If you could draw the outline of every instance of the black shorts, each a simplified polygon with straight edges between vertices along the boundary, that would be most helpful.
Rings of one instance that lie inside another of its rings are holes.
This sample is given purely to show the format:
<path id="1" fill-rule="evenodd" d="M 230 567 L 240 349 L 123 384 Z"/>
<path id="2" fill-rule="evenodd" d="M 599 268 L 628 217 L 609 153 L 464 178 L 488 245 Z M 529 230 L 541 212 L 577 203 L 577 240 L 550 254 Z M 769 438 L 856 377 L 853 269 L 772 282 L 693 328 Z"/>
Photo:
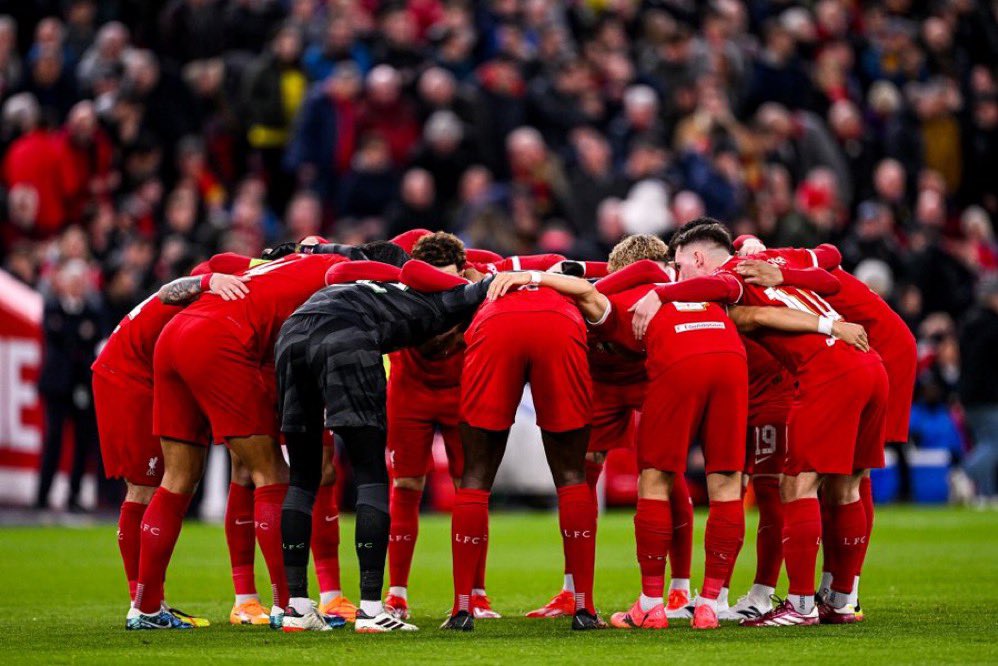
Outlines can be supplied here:
<path id="1" fill-rule="evenodd" d="M 307 315 L 290 317 L 282 327 L 275 350 L 278 397 L 282 433 L 301 433 L 323 427 L 329 429 L 340 427 L 375 427 L 386 430 L 386 377 L 381 353 L 368 327 L 353 317 L 325 315 Z"/>

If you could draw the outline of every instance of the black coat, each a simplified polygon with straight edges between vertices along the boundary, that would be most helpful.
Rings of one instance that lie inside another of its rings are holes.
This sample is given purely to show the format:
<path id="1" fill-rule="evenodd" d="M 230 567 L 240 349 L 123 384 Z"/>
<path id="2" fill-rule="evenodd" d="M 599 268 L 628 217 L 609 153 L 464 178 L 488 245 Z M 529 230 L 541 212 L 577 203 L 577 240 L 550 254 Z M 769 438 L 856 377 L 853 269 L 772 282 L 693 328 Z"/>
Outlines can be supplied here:
<path id="1" fill-rule="evenodd" d="M 960 338 L 961 364 L 961 372 L 959 389 L 961 400 L 966 407 L 989 405 L 998 405 L 998 327 L 998 312 L 989 308 L 983 307 L 970 311 L 963 326 Z"/>
<path id="2" fill-rule="evenodd" d="M 44 345 L 44 355 L 39 382 L 39 391 L 46 396 L 68 396 L 78 389 L 90 391 L 91 377 L 91 366 L 96 357 L 97 347 L 106 332 L 102 305 L 94 300 L 85 300 L 79 311 L 68 311 L 59 299 L 50 297 L 45 300 L 43 319 Z"/>

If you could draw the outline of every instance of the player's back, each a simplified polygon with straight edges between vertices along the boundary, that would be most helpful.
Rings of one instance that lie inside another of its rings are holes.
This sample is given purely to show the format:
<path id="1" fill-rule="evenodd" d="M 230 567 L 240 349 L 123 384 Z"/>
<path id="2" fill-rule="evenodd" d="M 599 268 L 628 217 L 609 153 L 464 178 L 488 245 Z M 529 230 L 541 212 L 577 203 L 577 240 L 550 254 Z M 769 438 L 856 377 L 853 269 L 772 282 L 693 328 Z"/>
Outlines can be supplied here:
<path id="1" fill-rule="evenodd" d="M 646 335 L 646 343 L 649 370 L 661 370 L 677 362 L 696 355 L 712 353 L 733 353 L 745 358 L 745 350 L 736 327 L 723 308 L 715 303 L 701 302 L 665 302 L 649 325 Z"/>
<path id="2" fill-rule="evenodd" d="M 416 347 L 402 349 L 391 354 L 391 367 L 390 382 L 403 382 L 414 383 L 427 388 L 453 388 L 459 386 L 464 363 L 463 340 L 458 348 L 441 355 L 431 355 Z"/>
<path id="3" fill-rule="evenodd" d="M 182 310 L 182 306 L 166 305 L 154 293 L 128 313 L 113 331 L 92 366 L 94 371 L 104 371 L 146 384 L 151 388 L 153 380 L 153 355 L 157 339 L 165 326 L 174 316 Z"/>
<path id="4" fill-rule="evenodd" d="M 584 325 L 582 316 L 574 303 L 568 298 L 550 288 L 533 285 L 528 285 L 515 290 L 511 290 L 501 298 L 483 303 L 477 312 L 469 329 L 469 334 L 473 334 L 475 330 L 485 322 L 497 316 L 511 313 L 534 312 L 551 312 L 563 315 L 580 326 Z"/>
<path id="5" fill-rule="evenodd" d="M 780 362 L 761 345 L 750 337 L 742 336 L 747 356 L 749 379 L 749 423 L 777 422 L 785 418 L 793 403 L 794 391 L 792 378 Z"/>
<path id="6" fill-rule="evenodd" d="M 348 259 L 339 255 L 316 255 L 293 254 L 247 270 L 241 274 L 250 277 L 248 294 L 241 300 L 227 301 L 213 294 L 206 294 L 183 311 L 183 316 L 211 318 L 229 325 L 250 351 L 264 360 L 271 355 L 277 334 L 283 321 L 313 294 L 325 285 L 325 273 L 331 265 Z"/>
<path id="7" fill-rule="evenodd" d="M 790 372 L 797 374 L 813 359 L 824 352 L 822 359 L 830 370 L 838 365 L 843 372 L 849 368 L 851 363 L 863 363 L 869 359 L 880 360 L 874 352 L 864 354 L 831 336 L 815 332 L 790 332 L 763 327 L 749 334 Z M 744 259 L 740 257 L 733 257 L 719 268 L 717 272 L 726 272 L 738 279 L 743 289 L 738 305 L 769 307 L 782 307 L 838 320 L 843 318 L 827 301 L 812 291 L 783 285 L 778 287 L 764 287 L 745 283 L 743 278 L 733 268 Z"/>
<path id="8" fill-rule="evenodd" d="M 861 325 L 866 329 L 872 346 L 881 353 L 889 352 L 892 344 L 902 344 L 912 337 L 905 323 L 895 311 L 879 296 L 860 280 L 839 266 L 830 271 L 838 280 L 841 286 L 838 292 L 829 296 L 825 300 L 847 321 Z M 766 251 L 760 254 L 770 260 L 783 263 L 792 268 L 806 268 L 817 267 L 816 254 L 811 250 L 795 248 L 780 248 Z"/>

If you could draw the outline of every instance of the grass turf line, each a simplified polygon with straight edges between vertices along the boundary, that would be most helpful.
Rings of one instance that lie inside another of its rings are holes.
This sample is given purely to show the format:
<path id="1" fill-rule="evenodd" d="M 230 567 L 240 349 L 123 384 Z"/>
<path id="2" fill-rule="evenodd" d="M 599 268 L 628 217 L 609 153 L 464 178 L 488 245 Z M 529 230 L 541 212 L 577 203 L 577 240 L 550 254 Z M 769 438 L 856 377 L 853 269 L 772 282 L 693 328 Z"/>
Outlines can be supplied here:
<path id="1" fill-rule="evenodd" d="M 167 586 L 168 598 L 185 610 L 208 616 L 214 626 L 190 632 L 127 632 L 123 629 L 127 592 L 112 525 L 92 528 L 13 528 L 0 530 L 0 653 L 15 662 L 199 662 L 283 663 L 352 660 L 451 663 L 619 663 L 674 658 L 701 663 L 768 663 L 789 658 L 802 663 L 998 663 L 998 513 L 894 507 L 879 509 L 873 543 L 863 577 L 862 600 L 868 621 L 857 626 L 751 630 L 725 624 L 716 632 L 694 632 L 680 620 L 662 632 L 612 630 L 582 634 L 568 631 L 568 620 L 528 620 L 518 616 L 548 599 L 560 587 L 562 558 L 555 513 L 500 513 L 492 516 L 488 591 L 504 620 L 478 622 L 472 635 L 437 631 L 451 599 L 449 520 L 446 516 L 423 516 L 411 582 L 410 599 L 419 633 L 407 635 L 359 636 L 348 630 L 288 636 L 264 628 L 232 627 L 226 622 L 233 595 L 222 528 L 187 523 L 176 551 Z M 639 591 L 630 513 L 613 511 L 600 519 L 596 600 L 604 615 L 629 607 Z M 747 542 L 733 581 L 732 600 L 748 588 L 754 568 L 755 513 L 747 514 Z M 356 602 L 356 560 L 351 548 L 352 521 L 344 520 L 341 554 L 344 590 Z M 706 516 L 698 511 L 693 584 L 702 576 L 702 531 Z M 258 588 L 269 605 L 263 562 L 257 553 Z"/>

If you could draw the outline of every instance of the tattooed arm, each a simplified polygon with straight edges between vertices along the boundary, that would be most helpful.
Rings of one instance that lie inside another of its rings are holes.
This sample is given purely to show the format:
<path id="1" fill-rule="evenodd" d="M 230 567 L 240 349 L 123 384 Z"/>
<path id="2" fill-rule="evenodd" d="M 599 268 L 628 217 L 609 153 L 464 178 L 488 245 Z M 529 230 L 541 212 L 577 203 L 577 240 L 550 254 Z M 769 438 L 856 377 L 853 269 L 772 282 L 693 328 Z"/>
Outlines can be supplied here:
<path id="1" fill-rule="evenodd" d="M 251 278 L 244 276 L 235 276 L 218 273 L 211 273 L 203 275 L 179 278 L 161 287 L 158 293 L 158 298 L 166 305 L 186 305 L 196 300 L 204 292 L 210 292 L 220 296 L 224 300 L 236 300 L 244 298 L 250 292 L 246 284 Z"/>

